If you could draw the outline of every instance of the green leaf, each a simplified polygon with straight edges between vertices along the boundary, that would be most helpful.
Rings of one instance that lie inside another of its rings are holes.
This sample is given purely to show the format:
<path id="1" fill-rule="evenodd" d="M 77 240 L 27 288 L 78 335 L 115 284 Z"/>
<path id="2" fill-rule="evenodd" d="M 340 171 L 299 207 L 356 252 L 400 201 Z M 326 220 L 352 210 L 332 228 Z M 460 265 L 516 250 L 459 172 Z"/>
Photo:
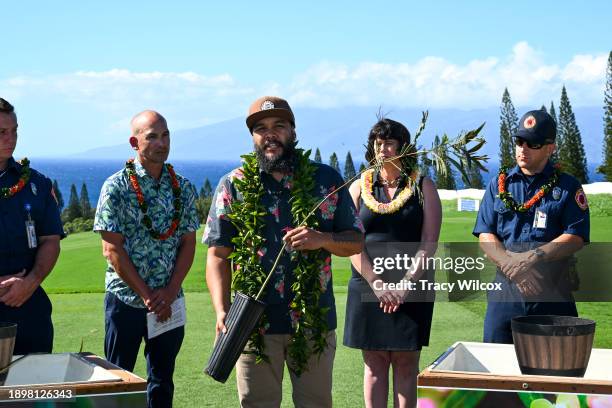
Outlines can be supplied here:
<path id="1" fill-rule="evenodd" d="M 535 400 L 531 403 L 529 408 L 555 408 L 555 404 L 553 404 L 549 401 L 545 399 L 541 398 L 543 399 L 539 399 Z"/>
<path id="2" fill-rule="evenodd" d="M 447 398 L 444 402 L 443 408 L 475 408 L 484 397 L 487 393 L 486 391 L 470 390 L 465 390 L 460 389 L 451 391 Z"/>
<path id="3" fill-rule="evenodd" d="M 518 395 L 519 398 L 527 408 L 529 408 L 532 402 L 536 400 L 544 398 L 542 397 L 544 396 L 540 393 L 531 393 L 519 392 Z"/>

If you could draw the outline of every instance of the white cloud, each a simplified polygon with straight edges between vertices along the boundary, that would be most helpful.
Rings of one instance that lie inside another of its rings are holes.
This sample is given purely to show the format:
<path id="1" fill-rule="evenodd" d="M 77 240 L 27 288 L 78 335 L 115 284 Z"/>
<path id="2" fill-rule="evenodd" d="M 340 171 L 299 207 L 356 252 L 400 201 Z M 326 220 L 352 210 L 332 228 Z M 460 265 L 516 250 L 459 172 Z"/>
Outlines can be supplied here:
<path id="1" fill-rule="evenodd" d="M 575 55 L 563 70 L 561 77 L 564 81 L 573 81 L 587 83 L 594 83 L 603 82 L 603 78 L 605 77 L 606 64 L 608 56 L 605 54 L 601 54 L 596 56 L 590 55 Z"/>
<path id="2" fill-rule="evenodd" d="M 301 105 L 326 107 L 351 104 L 372 105 L 392 105 L 404 107 L 444 107 L 465 109 L 498 106 L 504 88 L 508 87 L 515 105 L 528 106 L 538 106 L 559 98 L 561 86 L 565 84 L 574 105 L 590 105 L 599 104 L 602 98 L 607 54 L 591 55 L 576 55 L 564 66 L 546 62 L 543 53 L 533 48 L 526 42 L 518 42 L 508 56 L 473 60 L 463 65 L 455 64 L 443 58 L 430 56 L 410 64 L 404 63 L 392 64 L 365 62 L 353 66 L 330 62 L 321 63 L 296 76 L 293 82 L 285 87 L 290 98 Z"/>
<path id="3" fill-rule="evenodd" d="M 57 102 L 72 105 L 76 104 L 91 111 L 100 111 L 117 117 L 109 129 L 113 129 L 121 118 L 147 108 L 157 109 L 175 118 L 186 125 L 209 123 L 236 115 L 243 110 L 232 110 L 235 101 L 243 98 L 250 99 L 254 93 L 252 89 L 238 83 L 228 74 L 206 76 L 193 72 L 134 72 L 124 69 L 113 69 L 106 71 L 80 71 L 66 74 L 42 76 L 21 76 L 0 80 L 0 93 L 14 98 L 23 103 L 29 100 L 48 98 Z"/>
<path id="4" fill-rule="evenodd" d="M 547 62 L 544 53 L 531 47 L 527 42 L 518 42 L 508 55 L 475 59 L 463 64 L 458 64 L 438 56 L 428 56 L 412 63 L 383 63 L 372 61 L 351 65 L 331 61 L 321 62 L 296 75 L 289 83 L 268 82 L 249 84 L 242 83 L 229 74 L 205 75 L 195 72 L 135 72 L 124 69 L 113 69 L 106 71 L 82 71 L 57 75 L 37 76 L 22 75 L 0 80 L 0 93 L 23 103 L 29 100 L 50 100 L 94 111 L 103 112 L 113 118 L 109 130 L 130 115 L 145 108 L 158 109 L 174 119 L 174 123 L 183 127 L 203 124 L 243 115 L 250 101 L 263 94 L 276 94 L 286 96 L 292 104 L 299 106 L 332 107 L 350 105 L 376 105 L 425 108 L 450 107 L 465 109 L 498 106 L 504 87 L 508 87 L 516 106 L 537 106 L 559 98 L 561 85 L 566 84 L 573 105 L 597 105 L 602 100 L 607 54 L 589 55 L 576 55 L 564 65 Z"/>

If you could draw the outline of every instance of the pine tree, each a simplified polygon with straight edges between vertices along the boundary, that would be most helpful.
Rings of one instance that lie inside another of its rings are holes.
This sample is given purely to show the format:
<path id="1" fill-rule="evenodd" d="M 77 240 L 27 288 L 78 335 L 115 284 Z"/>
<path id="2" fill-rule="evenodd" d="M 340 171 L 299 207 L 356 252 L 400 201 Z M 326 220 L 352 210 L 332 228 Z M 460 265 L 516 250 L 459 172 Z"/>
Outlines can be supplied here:
<path id="1" fill-rule="evenodd" d="M 439 172 L 435 165 L 433 166 L 435 175 L 436 183 L 436 187 L 439 189 L 456 190 L 456 184 L 455 180 L 454 173 L 449 165 L 447 158 L 447 154 L 445 150 L 439 148 L 440 143 L 440 139 L 438 135 L 436 135 L 434 141 L 434 149 L 437 153 L 439 157 L 442 162 L 446 167 L 446 173 Z"/>
<path id="2" fill-rule="evenodd" d="M 422 176 L 431 178 L 431 164 L 430 160 L 425 156 L 427 155 L 421 155 L 419 159 L 418 158 L 419 166 L 419 171 Z"/>
<path id="3" fill-rule="evenodd" d="M 587 163 L 585 152 L 579 129 L 576 122 L 567 93 L 565 86 L 563 85 L 560 103 L 560 108 L 558 128 L 558 135 L 560 135 L 561 143 L 559 146 L 559 163 L 561 164 L 562 170 L 574 176 L 583 184 L 588 182 Z"/>
<path id="4" fill-rule="evenodd" d="M 604 94 L 604 134 L 603 149 L 604 155 L 602 164 L 598 167 L 597 172 L 604 175 L 604 179 L 607 181 L 612 181 L 612 50 L 609 54 L 606 78 L 606 88 Z"/>
<path id="5" fill-rule="evenodd" d="M 349 180 L 355 177 L 356 173 L 355 168 L 350 151 L 347 154 L 345 162 L 344 171 L 344 176 L 345 180 Z"/>
<path id="6" fill-rule="evenodd" d="M 359 171 L 360 173 L 364 171 L 365 169 L 366 171 L 366 167 L 364 163 L 362 162 L 359 167 Z"/>
<path id="7" fill-rule="evenodd" d="M 541 110 L 548 113 L 546 108 L 545 105 L 542 105 L 540 109 Z"/>
<path id="8" fill-rule="evenodd" d="M 500 121 L 500 150 L 499 154 L 500 160 L 500 165 L 503 167 L 509 168 L 513 167 L 515 162 L 514 157 L 514 146 L 512 138 L 516 133 L 518 129 L 518 118 L 507 88 L 505 88 L 502 98 Z"/>
<path id="9" fill-rule="evenodd" d="M 75 219 L 83 216 L 81 207 L 77 193 L 76 185 L 72 184 L 70 191 L 70 197 L 69 201 L 68 206 L 64 211 L 66 220 L 65 221 L 69 222 Z"/>
<path id="10" fill-rule="evenodd" d="M 338 159 L 336 154 L 334 151 L 330 157 L 329 165 L 334 169 L 341 175 L 342 175 L 341 171 L 340 170 Z"/>
<path id="11" fill-rule="evenodd" d="M 551 101 L 550 110 L 549 108 L 549 113 L 553 119 L 556 125 L 558 125 L 558 119 L 556 113 L 556 112 L 553 101 Z"/>
<path id="12" fill-rule="evenodd" d="M 60 213 L 63 209 L 65 204 L 63 198 L 61 191 L 59 188 L 58 183 L 56 179 L 54 179 L 53 184 L 53 189 Z"/>
<path id="13" fill-rule="evenodd" d="M 557 132 L 556 143 L 555 141 L 556 148 L 551 158 L 551 159 L 554 163 L 558 163 L 559 161 L 559 151 L 562 141 L 559 134 L 558 127 L 558 119 L 556 113 L 556 112 L 553 101 L 551 101 L 551 103 L 549 113 L 550 115 L 553 119 L 557 128 Z"/>
<path id="14" fill-rule="evenodd" d="M 200 198 L 205 198 L 212 197 L 213 194 L 212 187 L 208 178 L 206 178 L 202 188 L 201 187 L 200 194 Z"/>
<path id="15" fill-rule="evenodd" d="M 317 148 L 315 153 L 314 160 L 314 161 L 318 163 L 322 163 L 321 154 L 319 148 Z"/>
<path id="16" fill-rule="evenodd" d="M 471 188 L 478 189 L 484 189 L 485 187 L 483 178 L 479 168 L 475 165 L 474 165 L 467 169 L 467 171 L 469 178 L 470 183 L 469 187 Z"/>
<path id="17" fill-rule="evenodd" d="M 82 217 L 85 218 L 89 218 L 93 216 L 93 213 L 89 199 L 88 191 L 85 183 L 83 183 L 81 188 L 80 195 L 79 203 L 81 208 Z"/>

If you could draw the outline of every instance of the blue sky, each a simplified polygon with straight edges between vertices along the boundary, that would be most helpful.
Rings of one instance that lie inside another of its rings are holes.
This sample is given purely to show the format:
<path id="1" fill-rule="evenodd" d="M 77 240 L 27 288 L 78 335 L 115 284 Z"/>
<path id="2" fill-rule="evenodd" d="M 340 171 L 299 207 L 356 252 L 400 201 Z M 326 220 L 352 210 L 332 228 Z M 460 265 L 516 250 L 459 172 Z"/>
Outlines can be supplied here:
<path id="1" fill-rule="evenodd" d="M 465 109 L 498 106 L 504 86 L 508 86 L 517 107 L 558 101 L 560 86 L 565 83 L 574 106 L 600 106 L 603 99 L 605 63 L 612 41 L 609 17 L 612 13 L 612 2 L 528 2 L 456 1 L 420 2 L 293 2 L 154 2 L 39 2 L 7 2 L 2 5 L 2 62 L 0 66 L 0 94 L 18 107 L 21 132 L 17 153 L 35 155 L 61 155 L 125 141 L 129 117 L 145 108 L 156 108 L 166 115 L 174 129 L 195 127 L 243 115 L 250 101 L 261 94 L 278 93 L 297 106 L 397 105 L 427 108 L 450 107 Z"/>

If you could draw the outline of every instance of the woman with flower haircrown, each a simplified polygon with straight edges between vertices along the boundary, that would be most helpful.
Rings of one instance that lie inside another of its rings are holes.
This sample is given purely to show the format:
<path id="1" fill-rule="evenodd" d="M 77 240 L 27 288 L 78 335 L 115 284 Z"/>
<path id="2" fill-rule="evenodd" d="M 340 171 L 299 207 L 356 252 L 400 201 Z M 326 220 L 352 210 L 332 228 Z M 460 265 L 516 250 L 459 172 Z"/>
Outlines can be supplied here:
<path id="1" fill-rule="evenodd" d="M 351 256 L 352 272 L 348 293 L 344 337 L 344 345 L 362 350 L 364 362 L 364 395 L 366 407 L 386 407 L 389 387 L 389 368 L 393 369 L 393 385 L 394 407 L 414 407 L 416 403 L 416 385 L 421 347 L 428 345 L 433 309 L 432 293 L 404 290 L 385 291 L 382 283 L 403 282 L 407 288 L 408 283 L 429 278 L 432 272 L 418 266 L 413 271 L 402 268 L 380 272 L 380 262 L 372 263 L 382 257 L 393 257 L 397 254 L 419 257 L 433 256 L 437 246 L 441 223 L 441 203 L 432 179 L 419 175 L 416 156 L 410 143 L 410 134 L 404 124 L 382 117 L 369 132 L 366 159 L 369 163 L 382 163 L 382 165 L 366 171 L 350 186 L 350 192 L 365 228 L 366 247 L 364 253 Z M 401 250 L 388 250 L 394 246 Z"/>

